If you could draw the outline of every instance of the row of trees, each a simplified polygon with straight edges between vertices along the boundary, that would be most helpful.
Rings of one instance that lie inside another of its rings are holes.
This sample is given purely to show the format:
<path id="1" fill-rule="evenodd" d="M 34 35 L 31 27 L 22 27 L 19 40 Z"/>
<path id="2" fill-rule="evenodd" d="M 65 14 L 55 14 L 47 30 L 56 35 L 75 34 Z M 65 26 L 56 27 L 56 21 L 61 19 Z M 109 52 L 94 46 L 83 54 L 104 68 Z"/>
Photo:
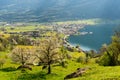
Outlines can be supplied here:
<path id="1" fill-rule="evenodd" d="M 4 50 L 9 46 L 9 42 L 5 37 L 1 36 L 0 37 L 0 51 L 3 51 Z"/>
<path id="2" fill-rule="evenodd" d="M 30 40 L 31 39 L 25 36 L 15 35 L 6 35 L 2 34 L 4 35 L 0 36 L 0 51 L 4 51 L 8 49 L 14 49 L 12 48 L 16 45 L 32 45 L 33 43 L 32 42 L 34 41 Z"/>

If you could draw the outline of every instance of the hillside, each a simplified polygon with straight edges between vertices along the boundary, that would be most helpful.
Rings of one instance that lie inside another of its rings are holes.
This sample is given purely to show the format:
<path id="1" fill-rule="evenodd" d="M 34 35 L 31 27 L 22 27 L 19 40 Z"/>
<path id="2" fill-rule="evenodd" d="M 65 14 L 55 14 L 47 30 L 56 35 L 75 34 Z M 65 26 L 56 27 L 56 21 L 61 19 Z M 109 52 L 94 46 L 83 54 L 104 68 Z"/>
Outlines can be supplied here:
<path id="1" fill-rule="evenodd" d="M 86 0 L 49 0 L 19 0 L 1 0 L 0 5 L 0 21 L 11 22 L 45 22 L 56 21 L 71 20 L 86 19 L 95 18 L 112 19 L 119 19 L 120 17 L 119 12 L 120 14 L 120 8 L 119 6 L 120 0 Z"/>
<path id="2" fill-rule="evenodd" d="M 88 64 L 83 64 L 79 62 L 76 62 L 76 59 L 68 60 L 68 63 L 66 68 L 64 68 L 60 66 L 58 66 L 52 65 L 52 73 L 48 75 L 46 74 L 47 70 L 48 69 L 42 70 L 42 66 L 33 66 L 32 64 L 31 68 L 32 66 L 32 71 L 26 70 L 26 72 L 22 73 L 21 74 L 21 70 L 16 70 L 16 69 L 19 65 L 20 64 L 15 64 L 11 63 L 9 59 L 6 59 L 6 63 L 4 64 L 3 68 L 0 69 L 0 74 L 1 80 L 64 80 L 64 77 L 69 74 L 73 72 L 78 68 L 90 67 L 92 69 L 90 70 L 89 70 L 81 76 L 80 76 L 76 78 L 68 79 L 71 80 L 119 80 L 120 78 L 120 66 L 110 67 L 111 66 L 106 67 L 97 65 L 99 64 L 94 63 L 94 61 L 92 58 Z M 0 52 L 1 55 L 5 56 L 6 52 Z M 78 54 L 79 56 L 79 53 L 75 53 Z M 75 54 L 73 53 L 72 53 L 70 54 Z"/>

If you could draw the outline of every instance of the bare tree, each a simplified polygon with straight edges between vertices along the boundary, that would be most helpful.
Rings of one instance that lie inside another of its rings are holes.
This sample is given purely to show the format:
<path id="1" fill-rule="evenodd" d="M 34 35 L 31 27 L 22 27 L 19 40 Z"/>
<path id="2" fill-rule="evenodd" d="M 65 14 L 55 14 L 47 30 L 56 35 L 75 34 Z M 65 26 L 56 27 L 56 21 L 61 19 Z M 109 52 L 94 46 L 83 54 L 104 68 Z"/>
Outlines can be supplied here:
<path id="1" fill-rule="evenodd" d="M 47 67 L 48 69 L 48 74 L 52 73 L 51 72 L 51 64 L 52 64 L 57 61 L 58 57 L 58 47 L 59 45 L 58 38 L 51 36 L 51 37 L 45 40 L 41 41 L 39 46 L 36 51 L 36 55 L 39 60 L 44 66 L 43 68 Z"/>
<path id="2" fill-rule="evenodd" d="M 28 47 L 24 46 L 19 46 L 15 47 L 12 51 L 11 56 L 12 61 L 16 63 L 20 63 L 22 65 L 20 66 L 16 69 L 23 68 L 27 68 L 31 70 L 31 68 L 30 67 L 26 65 L 27 61 L 28 63 L 31 57 L 34 52 L 33 53 L 34 49 L 33 51 L 30 47 L 26 46 Z"/>

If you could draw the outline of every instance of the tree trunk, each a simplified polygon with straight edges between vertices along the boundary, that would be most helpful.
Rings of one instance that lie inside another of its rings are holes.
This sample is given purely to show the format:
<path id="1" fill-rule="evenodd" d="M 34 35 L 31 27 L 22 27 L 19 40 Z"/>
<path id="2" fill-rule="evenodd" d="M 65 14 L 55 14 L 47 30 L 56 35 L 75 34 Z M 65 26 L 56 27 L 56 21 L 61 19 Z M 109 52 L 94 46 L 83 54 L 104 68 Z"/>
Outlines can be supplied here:
<path id="1" fill-rule="evenodd" d="M 48 64 L 48 73 L 46 74 L 51 74 L 51 66 L 52 65 Z"/>
<path id="2" fill-rule="evenodd" d="M 22 66 L 26 65 L 25 64 L 24 60 L 23 62 L 22 60 Z"/>
<path id="3" fill-rule="evenodd" d="M 65 68 L 65 62 L 63 60 L 61 64 L 63 68 L 64 66 Z"/>

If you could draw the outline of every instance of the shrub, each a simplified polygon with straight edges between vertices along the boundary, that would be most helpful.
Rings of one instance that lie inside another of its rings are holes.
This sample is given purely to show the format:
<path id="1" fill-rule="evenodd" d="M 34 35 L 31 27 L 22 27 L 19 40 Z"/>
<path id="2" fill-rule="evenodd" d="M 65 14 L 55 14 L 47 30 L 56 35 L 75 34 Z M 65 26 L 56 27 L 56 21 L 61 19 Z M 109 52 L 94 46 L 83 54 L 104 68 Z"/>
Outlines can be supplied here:
<path id="1" fill-rule="evenodd" d="M 3 45 L 0 43 L 0 51 L 3 51 L 5 49 Z"/>
<path id="2" fill-rule="evenodd" d="M 86 58 L 81 56 L 79 58 L 78 57 L 76 61 L 82 63 L 86 63 Z"/>
<path id="3" fill-rule="evenodd" d="M 108 66 L 110 65 L 110 58 L 105 52 L 103 56 L 102 56 L 96 61 L 99 65 Z"/>

